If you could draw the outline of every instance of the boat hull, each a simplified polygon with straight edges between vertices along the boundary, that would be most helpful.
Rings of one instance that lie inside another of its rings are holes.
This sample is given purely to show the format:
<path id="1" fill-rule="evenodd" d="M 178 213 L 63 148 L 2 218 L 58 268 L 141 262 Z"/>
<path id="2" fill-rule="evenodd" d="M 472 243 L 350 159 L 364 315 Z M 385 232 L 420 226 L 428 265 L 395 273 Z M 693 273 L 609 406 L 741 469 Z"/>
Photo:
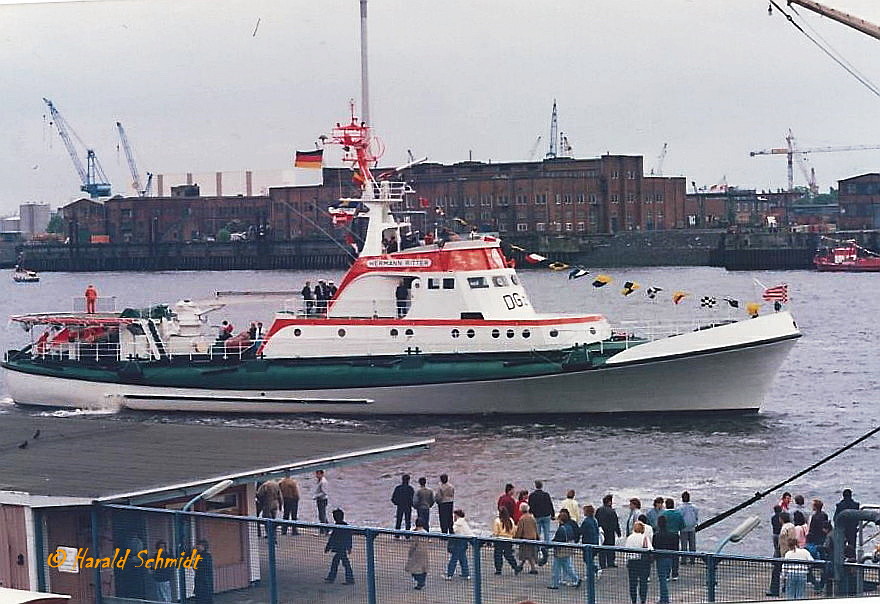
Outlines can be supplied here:
<path id="1" fill-rule="evenodd" d="M 13 399 L 19 404 L 96 409 L 128 408 L 137 410 L 256 413 L 316 413 L 333 415 L 564 414 L 675 412 L 758 411 L 766 393 L 799 333 L 767 340 L 656 358 L 643 358 L 629 363 L 526 377 L 397 386 L 254 391 L 245 389 L 182 388 L 88 381 L 18 371 L 6 363 L 8 388 Z"/>

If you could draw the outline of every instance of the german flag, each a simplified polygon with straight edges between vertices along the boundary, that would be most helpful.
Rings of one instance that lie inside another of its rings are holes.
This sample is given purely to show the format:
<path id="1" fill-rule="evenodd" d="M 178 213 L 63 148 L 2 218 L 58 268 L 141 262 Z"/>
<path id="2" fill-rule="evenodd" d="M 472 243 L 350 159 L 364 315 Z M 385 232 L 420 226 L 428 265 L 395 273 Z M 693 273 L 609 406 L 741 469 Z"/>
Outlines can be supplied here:
<path id="1" fill-rule="evenodd" d="M 682 300 L 686 297 L 690 295 L 689 293 L 682 291 L 677 291 L 672 295 L 672 300 L 676 305 L 680 304 Z"/>
<path id="2" fill-rule="evenodd" d="M 628 296 L 641 287 L 638 283 L 634 282 L 626 281 L 623 288 L 621 291 L 622 295 Z"/>
<path id="3" fill-rule="evenodd" d="M 614 280 L 610 276 L 602 274 L 596 276 L 596 279 L 592 283 L 593 287 L 599 288 L 604 286 L 612 282 Z"/>
<path id="4" fill-rule="evenodd" d="M 313 169 L 322 169 L 323 149 L 316 149 L 318 150 L 302 151 L 296 151 L 294 165 L 295 168 Z"/>

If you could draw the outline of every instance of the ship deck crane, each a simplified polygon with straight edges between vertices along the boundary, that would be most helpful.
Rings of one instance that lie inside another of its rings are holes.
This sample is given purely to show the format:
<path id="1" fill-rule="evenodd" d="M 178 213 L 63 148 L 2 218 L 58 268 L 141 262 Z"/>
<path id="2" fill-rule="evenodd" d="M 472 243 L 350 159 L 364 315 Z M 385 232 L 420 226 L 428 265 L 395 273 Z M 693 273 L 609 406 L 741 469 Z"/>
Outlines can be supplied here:
<path id="1" fill-rule="evenodd" d="M 91 198 L 108 197 L 111 193 L 111 186 L 94 151 L 88 148 L 66 121 L 50 99 L 42 98 L 49 110 L 53 122 L 57 129 L 78 174 L 82 183 L 80 190 L 88 193 Z M 86 164 L 83 165 L 71 135 L 86 149 Z"/>
<path id="2" fill-rule="evenodd" d="M 152 185 L 153 174 L 149 172 L 146 173 L 147 179 L 145 186 L 142 189 L 139 173 L 132 150 L 129 143 L 125 130 L 121 122 L 117 121 L 116 125 L 121 143 L 124 151 L 132 178 L 132 186 L 139 197 L 147 197 L 150 193 Z"/>
<path id="3" fill-rule="evenodd" d="M 880 145 L 865 145 L 833 146 L 798 148 L 792 131 L 789 129 L 788 133 L 785 138 L 787 146 L 783 148 L 773 148 L 750 152 L 751 157 L 762 155 L 787 155 L 787 169 L 788 191 L 793 191 L 793 168 L 795 155 L 811 153 L 855 151 L 866 150 L 876 150 L 880 149 Z M 807 176 L 807 172 L 806 167 L 802 166 L 805 175 L 810 183 L 811 190 L 814 194 L 816 188 L 814 175 Z"/>

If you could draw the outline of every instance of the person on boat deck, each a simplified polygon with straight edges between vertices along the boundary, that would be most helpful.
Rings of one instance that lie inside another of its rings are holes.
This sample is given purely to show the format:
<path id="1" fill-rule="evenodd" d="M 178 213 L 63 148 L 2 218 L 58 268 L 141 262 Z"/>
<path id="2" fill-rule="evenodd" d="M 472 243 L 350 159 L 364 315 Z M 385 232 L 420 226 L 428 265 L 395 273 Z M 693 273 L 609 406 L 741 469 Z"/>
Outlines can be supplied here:
<path id="1" fill-rule="evenodd" d="M 248 336 L 251 341 L 255 341 L 257 337 L 257 326 L 255 322 L 251 322 L 250 326 L 248 330 Z"/>
<path id="2" fill-rule="evenodd" d="M 397 314 L 398 318 L 402 318 L 408 313 L 409 307 L 409 301 L 410 291 L 405 280 L 401 280 L 396 288 L 395 293 L 397 308 Z"/>
<path id="3" fill-rule="evenodd" d="M 316 305 L 317 313 L 321 315 L 325 315 L 327 308 L 327 301 L 329 298 L 329 291 L 326 284 L 323 280 L 319 280 L 318 284 L 314 287 L 314 294 L 316 301 Z"/>
<path id="4" fill-rule="evenodd" d="M 307 316 L 312 314 L 314 307 L 314 302 L 315 296 L 314 296 L 310 281 L 306 281 L 304 286 L 301 291 L 304 301 L 305 311 Z"/>
<path id="5" fill-rule="evenodd" d="M 396 238 L 392 236 L 388 241 L 386 247 L 386 253 L 392 253 L 398 251 L 398 244 Z"/>
<path id="6" fill-rule="evenodd" d="M 98 297 L 98 293 L 93 284 L 89 284 L 86 289 L 84 293 L 86 304 L 86 312 L 90 314 L 96 313 L 96 302 Z"/>
<path id="7" fill-rule="evenodd" d="M 328 294 L 328 299 L 332 299 L 335 295 L 337 293 L 338 289 L 334 282 L 333 281 L 329 281 L 327 286 L 329 295 Z"/>
<path id="8" fill-rule="evenodd" d="M 219 329 L 218 340 L 224 341 L 232 337 L 234 326 L 226 320 L 223 320 Z"/>

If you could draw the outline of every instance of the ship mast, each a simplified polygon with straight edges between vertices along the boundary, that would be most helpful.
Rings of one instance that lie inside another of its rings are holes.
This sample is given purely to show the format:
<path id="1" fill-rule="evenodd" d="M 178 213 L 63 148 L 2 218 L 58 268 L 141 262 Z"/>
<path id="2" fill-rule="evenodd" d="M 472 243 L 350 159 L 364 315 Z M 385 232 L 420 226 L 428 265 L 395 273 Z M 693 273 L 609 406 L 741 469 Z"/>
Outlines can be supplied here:
<path id="1" fill-rule="evenodd" d="M 367 0 L 360 0 L 361 50 L 361 67 L 362 89 L 362 100 L 361 104 L 363 119 L 367 124 L 371 124 L 369 105 L 368 63 L 367 24 Z"/>

